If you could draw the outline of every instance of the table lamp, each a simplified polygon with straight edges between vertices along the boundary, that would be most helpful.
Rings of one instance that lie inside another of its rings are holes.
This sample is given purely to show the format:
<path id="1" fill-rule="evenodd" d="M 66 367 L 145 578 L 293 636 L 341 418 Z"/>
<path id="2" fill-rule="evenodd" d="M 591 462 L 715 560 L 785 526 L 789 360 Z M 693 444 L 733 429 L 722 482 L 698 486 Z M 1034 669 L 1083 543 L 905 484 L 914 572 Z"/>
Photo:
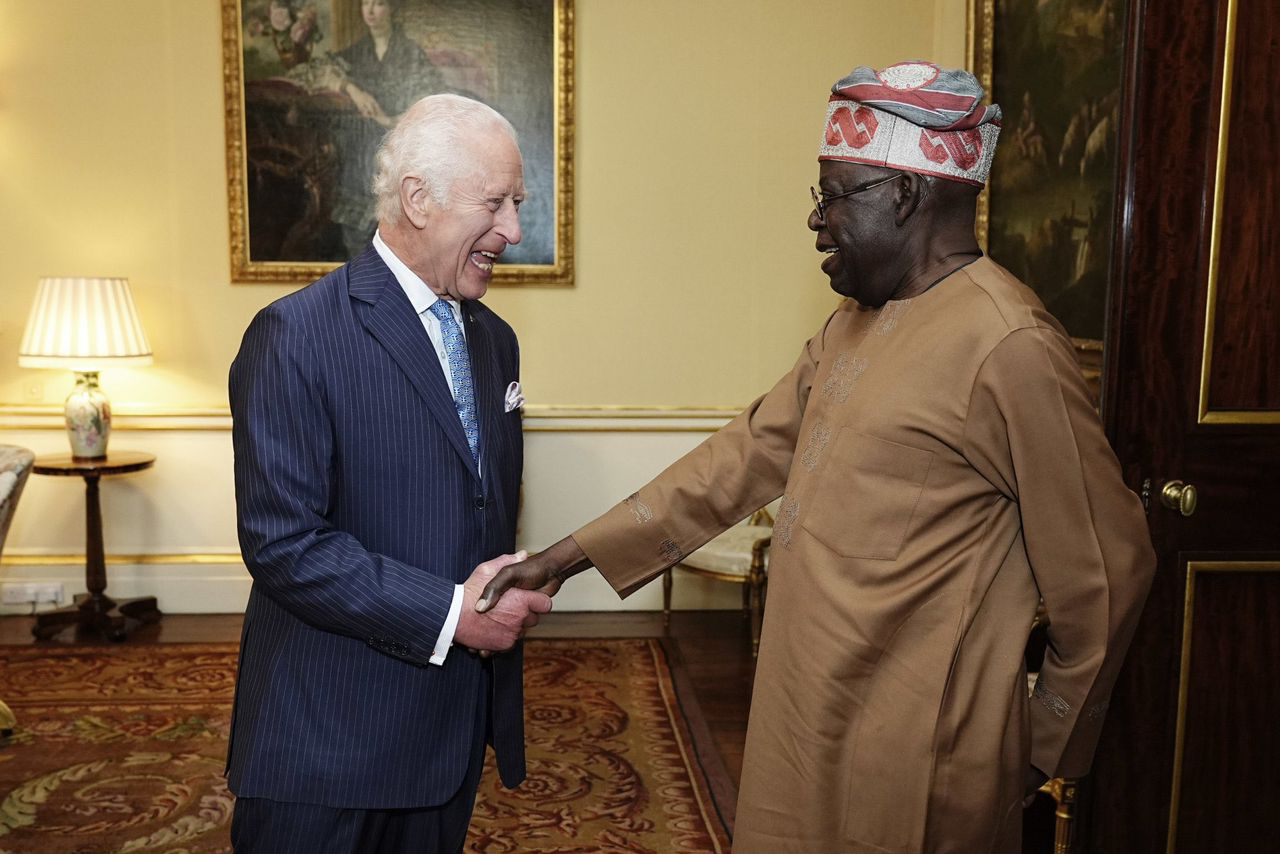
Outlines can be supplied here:
<path id="1" fill-rule="evenodd" d="M 105 458 L 111 423 L 110 403 L 98 385 L 98 371 L 105 367 L 152 364 L 152 355 L 133 302 L 127 278 L 41 278 L 19 351 L 19 366 L 35 368 L 66 368 L 76 372 L 76 384 L 66 401 L 66 425 L 73 456 L 86 459 Z"/>

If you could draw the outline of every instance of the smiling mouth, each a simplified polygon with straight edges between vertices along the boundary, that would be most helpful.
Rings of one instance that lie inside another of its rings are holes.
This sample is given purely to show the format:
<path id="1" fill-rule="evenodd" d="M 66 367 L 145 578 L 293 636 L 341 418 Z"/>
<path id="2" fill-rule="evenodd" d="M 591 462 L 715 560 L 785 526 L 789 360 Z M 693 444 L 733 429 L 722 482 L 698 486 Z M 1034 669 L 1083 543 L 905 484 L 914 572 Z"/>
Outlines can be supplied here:
<path id="1" fill-rule="evenodd" d="M 471 253 L 469 257 L 470 262 L 479 269 L 487 273 L 492 272 L 498 253 L 491 252 L 486 250 L 478 250 Z"/>

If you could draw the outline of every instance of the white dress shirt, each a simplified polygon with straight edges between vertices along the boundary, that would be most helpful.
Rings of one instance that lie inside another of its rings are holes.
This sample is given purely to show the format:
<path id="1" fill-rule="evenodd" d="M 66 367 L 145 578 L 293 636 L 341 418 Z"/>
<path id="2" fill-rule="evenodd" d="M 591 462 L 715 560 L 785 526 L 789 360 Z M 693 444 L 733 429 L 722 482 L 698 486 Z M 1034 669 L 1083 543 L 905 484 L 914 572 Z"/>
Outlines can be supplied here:
<path id="1" fill-rule="evenodd" d="M 380 232 L 375 232 L 372 242 L 375 250 L 390 269 L 418 315 L 433 345 L 451 394 L 456 397 L 451 370 L 444 344 L 443 333 L 438 319 L 429 309 L 440 298 L 390 250 L 381 237 Z M 463 585 L 458 584 L 455 589 L 450 609 L 434 648 L 430 663 L 436 665 L 442 665 L 451 646 L 460 616 L 464 596 Z M 444 299 L 453 313 L 465 340 L 466 331 L 460 306 L 455 300 Z"/>

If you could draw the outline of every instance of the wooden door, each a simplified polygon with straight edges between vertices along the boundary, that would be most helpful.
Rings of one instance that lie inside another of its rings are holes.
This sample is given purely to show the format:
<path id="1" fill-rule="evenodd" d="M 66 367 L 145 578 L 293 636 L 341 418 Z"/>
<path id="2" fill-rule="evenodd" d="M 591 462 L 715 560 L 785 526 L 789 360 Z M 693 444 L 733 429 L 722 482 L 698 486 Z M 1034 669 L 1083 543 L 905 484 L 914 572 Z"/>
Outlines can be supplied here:
<path id="1" fill-rule="evenodd" d="M 1093 771 L 1084 788 L 1080 847 L 1091 852 L 1174 852 L 1192 854 L 1280 851 L 1280 492 L 1280 102 L 1280 4 L 1273 0 L 1136 0 L 1130 7 L 1124 109 L 1120 140 L 1120 197 L 1103 402 L 1104 419 L 1128 481 L 1136 489 L 1149 484 L 1149 524 L 1160 560 L 1157 575 L 1112 702 Z M 1189 517 L 1163 504 L 1160 491 L 1171 480 L 1194 485 L 1199 501 Z"/>

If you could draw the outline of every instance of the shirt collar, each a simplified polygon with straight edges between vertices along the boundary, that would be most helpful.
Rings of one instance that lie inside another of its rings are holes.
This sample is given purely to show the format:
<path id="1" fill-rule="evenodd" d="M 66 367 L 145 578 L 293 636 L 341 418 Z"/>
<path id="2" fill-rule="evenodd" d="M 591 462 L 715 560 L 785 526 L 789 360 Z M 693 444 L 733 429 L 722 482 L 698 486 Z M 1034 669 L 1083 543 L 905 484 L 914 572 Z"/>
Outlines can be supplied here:
<path id="1" fill-rule="evenodd" d="M 373 247 L 392 272 L 416 312 L 420 315 L 429 310 L 436 301 L 443 299 L 460 320 L 461 314 L 460 306 L 456 301 L 440 297 L 433 292 L 421 278 L 399 259 L 381 237 L 380 230 L 375 232 L 372 241 Z"/>

